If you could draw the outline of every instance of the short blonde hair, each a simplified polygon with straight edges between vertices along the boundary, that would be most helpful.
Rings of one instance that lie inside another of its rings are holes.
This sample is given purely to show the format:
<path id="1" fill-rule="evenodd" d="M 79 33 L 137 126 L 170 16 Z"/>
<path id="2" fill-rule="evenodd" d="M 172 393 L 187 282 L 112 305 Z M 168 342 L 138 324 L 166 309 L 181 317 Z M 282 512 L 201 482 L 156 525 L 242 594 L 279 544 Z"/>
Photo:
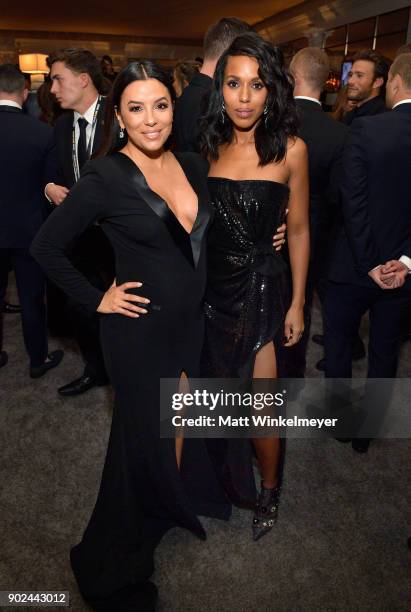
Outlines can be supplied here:
<path id="1" fill-rule="evenodd" d="M 330 68 L 329 59 L 326 52 L 316 47 L 306 47 L 297 52 L 294 56 L 291 62 L 290 69 L 297 68 L 301 73 L 301 78 L 314 89 L 322 89 L 324 86 L 329 74 Z"/>
<path id="2" fill-rule="evenodd" d="M 390 69 L 391 76 L 399 75 L 403 81 L 405 86 L 407 90 L 411 90 L 411 53 L 403 53 L 405 54 L 398 55 L 394 61 Z"/>

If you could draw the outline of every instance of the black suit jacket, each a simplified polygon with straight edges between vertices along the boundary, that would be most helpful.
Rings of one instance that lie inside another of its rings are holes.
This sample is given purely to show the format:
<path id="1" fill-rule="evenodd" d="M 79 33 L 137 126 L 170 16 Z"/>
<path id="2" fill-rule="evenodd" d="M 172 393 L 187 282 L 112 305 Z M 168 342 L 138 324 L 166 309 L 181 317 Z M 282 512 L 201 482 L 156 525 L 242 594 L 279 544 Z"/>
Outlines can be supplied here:
<path id="1" fill-rule="evenodd" d="M 176 102 L 174 115 L 173 132 L 174 147 L 176 151 L 185 152 L 199 152 L 199 120 L 205 109 L 212 83 L 212 79 L 206 75 L 202 74 L 195 75 Z"/>
<path id="2" fill-rule="evenodd" d="M 310 207 L 310 232 L 311 252 L 314 256 L 320 251 L 321 243 L 328 237 L 330 232 L 334 227 L 340 214 L 340 194 L 339 190 L 342 168 L 342 154 L 348 130 L 345 126 L 333 119 L 323 111 L 321 106 L 315 102 L 297 98 L 296 103 L 300 121 L 299 135 L 307 145 L 308 152 L 310 189 L 309 193 Z"/>
<path id="3" fill-rule="evenodd" d="M 55 125 L 55 135 L 59 168 L 58 169 L 58 175 L 54 181 L 56 183 L 64 186 L 70 189 L 75 184 L 75 178 L 72 155 L 72 148 L 74 111 L 70 111 L 60 116 Z M 102 97 L 97 117 L 96 128 L 93 143 L 92 154 L 96 152 L 102 143 L 104 128 L 105 98 Z"/>
<path id="4" fill-rule="evenodd" d="M 345 125 L 350 126 L 354 120 L 363 117 L 368 116 L 372 116 L 383 113 L 388 111 L 387 107 L 386 107 L 384 98 L 381 96 L 376 96 L 370 100 L 360 106 L 355 108 L 348 112 L 343 116 L 342 121 Z"/>
<path id="5" fill-rule="evenodd" d="M 0 106 L 0 248 L 28 248 L 34 236 L 44 221 L 46 210 L 46 200 L 44 196 L 44 186 L 56 174 L 56 156 L 53 131 L 51 127 L 24 113 L 15 106 Z"/>
<path id="6" fill-rule="evenodd" d="M 75 266 L 96 283 L 99 276 L 103 279 L 102 287 L 106 290 L 114 276 L 114 264 L 111 246 L 108 240 L 98 225 L 92 225 L 86 229 L 73 246 L 72 255 L 72 260 Z M 71 189 L 75 183 L 75 178 L 72 155 L 73 139 L 73 129 L 74 111 L 69 111 L 60 117 L 56 122 L 55 131 L 57 154 L 59 165 L 58 175 L 54 182 Z M 96 128 L 93 141 L 92 156 L 98 150 L 102 142 L 104 131 L 104 120 L 106 99 L 102 97 L 97 116 Z M 81 175 L 86 168 L 87 162 L 81 170 Z"/>
<path id="7" fill-rule="evenodd" d="M 344 218 L 344 228 L 339 237 L 333 257 L 330 278 L 335 281 L 376 287 L 375 283 L 368 277 L 368 272 L 378 265 L 392 259 L 399 259 L 403 254 L 411 258 L 411 191 L 410 187 L 411 133 L 411 103 L 405 103 L 390 112 L 357 120 L 352 127 L 343 160 L 342 198 Z M 411 289 L 411 278 L 407 278 L 405 287 Z"/>

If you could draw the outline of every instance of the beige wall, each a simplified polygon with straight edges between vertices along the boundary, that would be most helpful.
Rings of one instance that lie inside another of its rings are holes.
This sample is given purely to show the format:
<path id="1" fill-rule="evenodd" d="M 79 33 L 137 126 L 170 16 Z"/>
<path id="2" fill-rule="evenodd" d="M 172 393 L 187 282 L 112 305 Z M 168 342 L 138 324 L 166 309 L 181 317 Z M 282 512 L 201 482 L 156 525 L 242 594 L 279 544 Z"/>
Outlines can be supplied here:
<path id="1" fill-rule="evenodd" d="M 63 35 L 59 33 L 17 32 L 4 31 L 0 32 L 0 63 L 9 62 L 18 63 L 18 54 L 27 53 L 43 53 L 48 54 L 52 51 L 64 47 L 84 47 L 90 50 L 100 58 L 103 54 L 107 54 L 111 56 L 115 65 L 116 69 L 120 69 L 127 63 L 128 59 L 140 57 L 151 58 L 166 64 L 171 64 L 180 59 L 187 58 L 194 58 L 202 55 L 201 43 L 182 44 L 178 41 L 156 42 L 152 40 L 146 41 L 142 39 L 100 35 Z"/>

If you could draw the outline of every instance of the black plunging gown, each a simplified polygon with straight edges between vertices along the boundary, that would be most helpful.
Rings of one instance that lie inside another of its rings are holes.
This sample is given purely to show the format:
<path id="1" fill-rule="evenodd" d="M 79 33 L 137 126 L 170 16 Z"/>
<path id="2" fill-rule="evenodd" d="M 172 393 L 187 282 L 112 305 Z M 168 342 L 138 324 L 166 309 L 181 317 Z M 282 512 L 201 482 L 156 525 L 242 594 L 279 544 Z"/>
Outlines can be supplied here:
<path id="1" fill-rule="evenodd" d="M 82 540 L 71 552 L 71 563 L 82 594 L 98 610 L 153 610 L 155 600 L 155 587 L 148 580 L 153 571 L 153 550 L 166 530 L 174 526 L 182 526 L 204 539 L 205 533 L 196 515 L 201 514 L 227 519 L 230 513 L 230 506 L 218 482 L 202 440 L 185 440 L 181 470 L 177 469 L 174 440 L 159 438 L 159 378 L 178 378 L 183 370 L 190 376 L 198 376 L 203 334 L 203 302 L 206 279 L 206 235 L 211 216 L 206 178 L 206 165 L 197 154 L 180 154 L 177 158 L 198 197 L 198 213 L 191 234 L 187 233 L 163 200 L 149 188 L 142 173 L 126 155 L 118 153 L 88 163 L 80 181 L 76 184 L 65 201 L 46 222 L 33 243 L 32 253 L 53 281 L 74 298 L 95 312 L 104 294 L 91 285 L 72 265 L 67 256 L 71 244 L 91 223 L 98 222 L 109 239 L 115 254 L 116 283 L 141 280 L 143 287 L 132 292 L 150 298 L 149 313 L 137 319 L 115 314 L 101 316 L 101 334 L 103 350 L 109 374 L 115 393 L 115 403 L 108 449 L 96 506 Z"/>
<path id="2" fill-rule="evenodd" d="M 201 366 L 201 376 L 212 378 L 252 378 L 256 353 L 267 343 L 281 341 L 286 308 L 286 275 L 287 267 L 280 252 L 274 250 L 271 240 L 277 229 L 283 222 L 289 194 L 289 186 L 274 181 L 262 180 L 235 180 L 219 177 L 208 177 L 208 185 L 214 212 L 214 218 L 208 237 L 208 255 L 206 301 L 205 305 L 206 327 Z M 256 493 L 252 464 L 252 447 L 247 439 L 231 439 L 227 440 L 206 440 L 214 461 L 232 501 L 250 507 L 255 503 Z"/>

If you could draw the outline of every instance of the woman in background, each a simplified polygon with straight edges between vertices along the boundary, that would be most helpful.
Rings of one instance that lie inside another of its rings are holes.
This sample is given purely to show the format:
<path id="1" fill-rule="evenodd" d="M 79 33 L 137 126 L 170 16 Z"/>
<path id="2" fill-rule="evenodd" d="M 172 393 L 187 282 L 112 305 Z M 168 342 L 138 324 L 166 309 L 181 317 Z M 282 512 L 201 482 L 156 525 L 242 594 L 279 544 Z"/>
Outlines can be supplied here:
<path id="1" fill-rule="evenodd" d="M 331 113 L 330 114 L 334 119 L 341 122 L 346 113 L 352 110 L 357 106 L 357 102 L 348 99 L 347 92 L 347 84 L 339 90 L 335 104 Z"/>
<path id="2" fill-rule="evenodd" d="M 174 69 L 173 74 L 173 86 L 175 91 L 176 97 L 180 97 L 182 94 L 185 87 L 189 84 L 191 80 L 199 71 L 201 67 L 200 63 L 194 60 L 184 60 L 177 63 Z"/>
<path id="3" fill-rule="evenodd" d="M 62 110 L 55 97 L 50 91 L 52 83 L 50 79 L 47 79 L 39 88 L 37 92 L 37 101 L 41 111 L 39 119 L 44 122 L 54 126 L 58 118 L 64 111 Z"/>

